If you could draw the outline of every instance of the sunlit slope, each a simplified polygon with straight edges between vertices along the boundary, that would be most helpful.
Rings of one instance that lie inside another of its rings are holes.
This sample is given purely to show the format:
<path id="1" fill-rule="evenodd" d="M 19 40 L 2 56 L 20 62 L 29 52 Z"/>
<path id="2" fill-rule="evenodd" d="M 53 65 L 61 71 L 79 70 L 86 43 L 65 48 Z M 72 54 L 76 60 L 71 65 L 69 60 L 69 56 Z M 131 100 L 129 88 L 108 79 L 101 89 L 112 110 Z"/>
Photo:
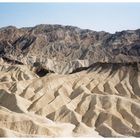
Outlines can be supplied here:
<path id="1" fill-rule="evenodd" d="M 54 74 L 51 73 L 43 77 L 39 77 L 25 66 L 23 65 L 11 65 L 3 64 L 0 66 L 1 72 L 0 81 L 0 137 L 9 137 L 13 136 L 18 137 L 45 137 L 72 136 L 95 136 L 114 137 L 133 136 L 135 137 L 140 136 L 140 75 L 137 64 L 114 64 L 98 63 L 87 69 L 71 74 L 64 75 Z"/>

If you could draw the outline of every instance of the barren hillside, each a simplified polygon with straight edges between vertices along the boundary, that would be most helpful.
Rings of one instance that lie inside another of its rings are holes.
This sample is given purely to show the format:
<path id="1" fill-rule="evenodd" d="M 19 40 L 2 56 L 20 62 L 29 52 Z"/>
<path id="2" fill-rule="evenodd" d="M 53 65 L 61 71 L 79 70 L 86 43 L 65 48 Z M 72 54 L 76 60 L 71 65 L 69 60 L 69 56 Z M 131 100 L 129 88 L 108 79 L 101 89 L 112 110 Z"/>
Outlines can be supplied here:
<path id="1" fill-rule="evenodd" d="M 37 64 L 42 66 L 46 69 L 61 74 L 70 73 L 74 71 L 78 68 L 84 67 L 88 67 L 94 63 L 98 62 L 117 63 L 140 62 L 140 29 L 134 31 L 130 30 L 119 32 L 112 34 L 104 32 L 97 32 L 90 30 L 86 30 L 75 27 L 70 26 L 52 25 L 38 25 L 38 26 L 27 28 L 22 28 L 18 29 L 15 27 L 11 26 L 0 29 L 0 55 L 12 60 L 17 60 L 27 65 L 33 66 Z"/>
<path id="2" fill-rule="evenodd" d="M 72 136 L 77 137 L 81 136 L 104 137 L 125 137 L 129 136 L 134 137 L 140 137 L 140 30 L 130 30 L 119 32 L 112 34 L 104 32 L 97 32 L 89 30 L 84 30 L 76 27 L 56 25 L 39 25 L 34 27 L 17 29 L 18 28 L 10 26 L 0 29 L 0 53 L 1 57 L 0 62 L 0 137 L 55 137 Z"/>

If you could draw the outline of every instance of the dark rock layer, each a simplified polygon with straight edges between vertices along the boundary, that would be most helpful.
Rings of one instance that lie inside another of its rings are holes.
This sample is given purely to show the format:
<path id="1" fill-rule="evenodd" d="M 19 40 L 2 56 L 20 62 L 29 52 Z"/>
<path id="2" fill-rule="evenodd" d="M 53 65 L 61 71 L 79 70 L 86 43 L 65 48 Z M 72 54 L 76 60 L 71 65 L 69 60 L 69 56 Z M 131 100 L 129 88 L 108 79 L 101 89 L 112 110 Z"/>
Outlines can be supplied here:
<path id="1" fill-rule="evenodd" d="M 12 61 L 27 65 L 34 66 L 35 63 L 39 63 L 43 68 L 58 73 L 70 73 L 82 68 L 87 67 L 93 64 L 98 62 L 103 63 L 136 63 L 140 62 L 140 29 L 136 30 L 128 30 L 120 32 L 116 32 L 115 34 L 111 34 L 106 32 L 97 32 L 90 30 L 85 29 L 85 30 L 75 27 L 70 26 L 52 25 L 38 25 L 38 26 L 27 28 L 22 28 L 18 29 L 12 26 L 6 27 L 0 29 L 0 56 Z"/>

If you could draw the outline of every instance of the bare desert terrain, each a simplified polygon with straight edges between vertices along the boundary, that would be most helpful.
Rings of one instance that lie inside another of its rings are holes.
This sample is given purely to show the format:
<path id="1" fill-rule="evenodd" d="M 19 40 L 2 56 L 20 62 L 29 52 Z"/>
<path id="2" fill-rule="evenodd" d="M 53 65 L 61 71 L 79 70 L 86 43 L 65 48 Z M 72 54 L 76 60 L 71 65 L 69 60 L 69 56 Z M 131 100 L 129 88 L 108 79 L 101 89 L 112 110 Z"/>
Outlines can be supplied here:
<path id="1" fill-rule="evenodd" d="M 132 31 L 124 31 L 113 34 L 102 32 L 96 32 L 89 30 L 83 30 L 76 27 L 65 27 L 58 25 L 40 25 L 35 27 L 18 29 L 14 27 L 8 27 L 0 29 L 0 53 L 1 57 L 0 62 L 0 137 L 62 137 L 66 136 L 71 137 L 77 137 L 81 136 L 92 137 L 140 137 L 140 52 L 140 30 Z"/>

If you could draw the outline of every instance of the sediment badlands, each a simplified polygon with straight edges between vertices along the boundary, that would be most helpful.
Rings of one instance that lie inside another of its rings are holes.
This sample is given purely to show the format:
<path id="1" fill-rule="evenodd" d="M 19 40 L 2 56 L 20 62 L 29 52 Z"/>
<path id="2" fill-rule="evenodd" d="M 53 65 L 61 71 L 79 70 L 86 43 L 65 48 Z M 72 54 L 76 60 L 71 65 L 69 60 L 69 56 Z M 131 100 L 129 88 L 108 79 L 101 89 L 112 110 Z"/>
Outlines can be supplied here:
<path id="1" fill-rule="evenodd" d="M 123 31 L 112 34 L 105 32 L 97 32 L 89 30 L 84 30 L 76 27 L 56 25 L 38 25 L 34 27 L 24 28 L 19 29 L 12 26 L 0 28 L 0 137 L 59 137 L 70 136 L 77 137 L 81 136 L 108 137 L 140 137 L 140 29 Z"/>
<path id="2" fill-rule="evenodd" d="M 75 73 L 64 75 L 60 74 L 50 73 L 43 77 L 37 75 L 26 66 L 22 65 L 11 65 L 4 63 L 0 65 L 0 137 L 51 137 L 74 136 L 117 137 L 123 137 L 128 136 L 139 137 L 140 135 L 140 85 L 140 73 L 138 70 L 139 66 L 136 64 L 120 64 L 96 63 L 91 67 Z"/>

